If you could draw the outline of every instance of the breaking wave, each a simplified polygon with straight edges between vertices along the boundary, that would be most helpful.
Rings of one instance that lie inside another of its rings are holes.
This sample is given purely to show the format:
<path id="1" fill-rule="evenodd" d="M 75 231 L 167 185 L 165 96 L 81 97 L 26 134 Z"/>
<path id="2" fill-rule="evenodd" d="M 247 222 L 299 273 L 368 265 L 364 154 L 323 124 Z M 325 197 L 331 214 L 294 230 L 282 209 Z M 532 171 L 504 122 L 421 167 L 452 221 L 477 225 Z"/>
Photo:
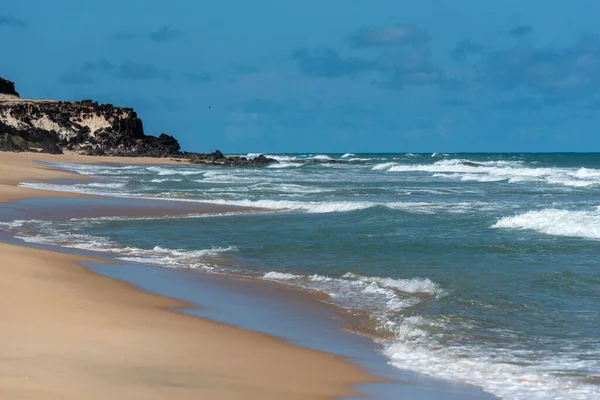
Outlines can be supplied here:
<path id="1" fill-rule="evenodd" d="M 366 209 L 376 207 L 383 207 L 394 210 L 415 214 L 435 214 L 439 213 L 460 214 L 478 211 L 490 211 L 507 206 L 501 203 L 494 204 L 480 201 L 448 203 L 442 202 L 396 202 L 384 203 L 363 201 L 317 202 L 289 200 L 253 200 L 246 199 L 242 200 L 205 200 L 205 202 L 215 204 L 267 209 L 271 210 L 300 211 L 311 213 L 321 213 L 348 212 Z"/>
<path id="2" fill-rule="evenodd" d="M 344 307 L 353 308 L 368 309 L 376 313 L 376 319 L 384 323 L 389 314 L 419 304 L 424 298 L 440 296 L 446 293 L 437 284 L 426 278 L 399 279 L 363 276 L 349 272 L 339 277 L 333 277 L 315 274 L 311 275 L 300 275 L 286 272 L 272 271 L 264 274 L 263 279 L 294 285 L 328 294 L 335 303 Z"/>
<path id="3" fill-rule="evenodd" d="M 458 380 L 478 386 L 489 392 L 508 400 L 593 399 L 598 392 L 598 385 L 582 383 L 576 376 L 552 374 L 556 370 L 594 369 L 595 363 L 594 359 L 587 362 L 574 359 L 566 355 L 530 352 L 525 354 L 505 349 L 494 350 L 473 345 L 468 346 L 450 345 L 441 342 L 437 335 L 429 333 L 445 328 L 445 321 L 414 316 L 405 318 L 393 325 L 395 339 L 382 341 L 385 355 L 389 357 L 393 366 L 404 369 L 409 366 L 411 370 L 427 375 L 450 380 Z"/>
<path id="4" fill-rule="evenodd" d="M 213 270 L 216 266 L 214 262 L 214 258 L 225 252 L 237 251 L 236 247 L 232 246 L 226 247 L 215 247 L 208 249 L 192 250 L 164 248 L 160 246 L 156 246 L 150 249 L 145 249 L 134 247 L 124 247 L 103 237 L 82 234 L 47 231 L 49 232 L 30 235 L 16 235 L 17 238 L 29 243 L 53 245 L 82 250 L 109 253 L 119 260 L 144 263 L 174 268 L 185 268 Z M 22 221 L 30 224 L 34 221 Z"/>
<path id="5" fill-rule="evenodd" d="M 458 380 L 478 386 L 505 399 L 520 400 L 575 399 L 591 399 L 599 386 L 580 382 L 577 378 L 552 374 L 553 370 L 593 369 L 595 365 L 594 359 L 587 362 L 571 358 L 567 355 L 558 355 L 542 351 L 527 353 L 470 345 L 447 343 L 445 331 L 453 327 L 446 318 L 415 316 L 419 304 L 447 295 L 446 291 L 428 278 L 399 279 L 363 276 L 349 272 L 338 278 L 320 275 L 304 275 L 286 272 L 272 271 L 263 275 L 263 279 L 320 291 L 329 294 L 331 301 L 344 307 L 366 309 L 370 311 L 370 316 L 377 324 L 377 329 L 393 334 L 391 338 L 378 340 L 383 346 L 383 353 L 390 359 L 393 366 L 452 381 Z"/>
<path id="6" fill-rule="evenodd" d="M 290 210 L 303 211 L 311 213 L 345 212 L 365 209 L 377 205 L 376 203 L 368 202 L 306 202 L 289 200 L 249 200 L 206 200 L 206 202 L 213 204 L 231 205 L 255 208 L 261 208 L 273 210 Z"/>
<path id="7" fill-rule="evenodd" d="M 464 181 L 490 182 L 505 181 L 512 183 L 530 182 L 531 183 L 540 182 L 548 184 L 572 187 L 600 187 L 600 170 L 585 168 L 528 167 L 521 161 L 507 161 L 503 160 L 493 161 L 474 161 L 466 159 L 451 159 L 447 160 L 441 160 L 431 164 L 399 164 L 390 162 L 376 165 L 371 169 L 376 170 L 384 170 L 388 172 L 424 172 L 433 173 L 432 177 Z"/>
<path id="8" fill-rule="evenodd" d="M 195 169 L 186 168 L 186 169 L 179 168 L 173 167 L 158 167 L 152 166 L 150 167 L 146 167 L 146 171 L 156 172 L 159 176 L 180 175 L 186 176 L 193 175 L 202 175 L 206 172 L 199 168 Z"/>
<path id="9" fill-rule="evenodd" d="M 556 209 L 542 209 L 544 210 L 530 211 L 514 216 L 503 217 L 494 224 L 491 228 L 526 230 L 531 230 L 550 235 L 595 239 L 600 239 L 600 209 L 589 211 L 575 211 Z"/>
<path id="10" fill-rule="evenodd" d="M 378 164 L 372 167 L 372 170 L 387 170 L 398 165 L 398 163 L 394 162 L 386 162 L 388 163 L 384 163 Z"/>

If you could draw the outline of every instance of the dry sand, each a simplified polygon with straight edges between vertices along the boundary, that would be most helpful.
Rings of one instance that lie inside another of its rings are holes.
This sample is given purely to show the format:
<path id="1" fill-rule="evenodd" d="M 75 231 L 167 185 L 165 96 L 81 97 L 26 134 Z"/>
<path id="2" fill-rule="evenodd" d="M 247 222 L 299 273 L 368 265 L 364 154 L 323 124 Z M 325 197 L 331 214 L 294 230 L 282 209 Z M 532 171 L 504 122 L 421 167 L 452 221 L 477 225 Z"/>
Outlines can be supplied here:
<path id="1" fill-rule="evenodd" d="M 120 281 L 96 275 L 77 263 L 86 260 L 81 257 L 0 243 L 0 399 L 19 399 L 321 399 L 352 395 L 351 384 L 380 381 L 337 356 L 293 346 L 270 336 L 171 311 L 188 305 L 178 301 L 146 293 Z M 31 161 L 40 159 L 68 162 L 107 162 L 106 158 L 0 153 L 0 201 L 34 196 L 47 197 L 48 192 L 14 188 L 16 182 L 40 179 L 64 179 L 78 176 L 35 165 Z M 167 160 L 134 159 L 131 161 L 162 164 Z M 57 193 L 63 196 L 73 196 L 68 193 Z M 130 162 L 120 158 L 117 162 Z"/>

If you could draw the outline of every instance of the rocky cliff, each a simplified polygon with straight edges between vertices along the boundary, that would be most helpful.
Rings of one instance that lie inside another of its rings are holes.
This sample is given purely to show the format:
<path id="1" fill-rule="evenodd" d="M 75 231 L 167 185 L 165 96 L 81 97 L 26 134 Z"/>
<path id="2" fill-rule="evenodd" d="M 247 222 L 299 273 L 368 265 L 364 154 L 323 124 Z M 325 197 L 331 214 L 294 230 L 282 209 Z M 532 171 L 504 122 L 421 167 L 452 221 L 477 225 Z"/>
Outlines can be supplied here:
<path id="1" fill-rule="evenodd" d="M 237 167 L 261 167 L 276 163 L 276 160 L 262 156 L 251 159 L 237 156 L 233 157 L 224 156 L 220 151 L 208 154 L 182 152 L 178 141 L 172 136 L 162 133 L 158 137 L 145 134 L 142 121 L 132 108 L 116 107 L 110 104 L 99 104 L 91 100 L 75 102 L 23 99 L 17 93 L 13 82 L 0 78 L 0 151 L 27 151 L 60 154 L 66 150 L 87 155 L 166 157 L 187 159 L 196 164 Z"/>
<path id="2" fill-rule="evenodd" d="M 116 107 L 110 104 L 102 104 L 89 100 L 74 102 L 22 99 L 14 89 L 14 83 L 0 78 L 0 149 L 16 151 L 39 151 L 59 153 L 63 150 L 70 150 L 80 154 L 99 155 L 167 157 L 181 156 L 179 143 L 171 136 L 163 134 L 158 137 L 145 135 L 142 121 L 132 108 Z"/>

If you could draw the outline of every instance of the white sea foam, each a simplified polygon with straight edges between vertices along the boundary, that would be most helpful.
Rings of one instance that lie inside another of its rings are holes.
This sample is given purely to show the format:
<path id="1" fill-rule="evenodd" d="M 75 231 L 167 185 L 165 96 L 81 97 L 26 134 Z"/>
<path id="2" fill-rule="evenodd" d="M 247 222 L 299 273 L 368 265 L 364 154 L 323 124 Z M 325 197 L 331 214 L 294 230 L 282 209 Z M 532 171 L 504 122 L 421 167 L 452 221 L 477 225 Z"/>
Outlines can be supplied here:
<path id="1" fill-rule="evenodd" d="M 234 246 L 230 246 L 225 248 L 221 247 L 214 247 L 210 249 L 192 250 L 171 249 L 158 246 L 155 246 L 151 251 L 162 254 L 167 254 L 172 255 L 178 257 L 190 258 L 210 256 L 214 256 L 220 253 L 232 251 L 237 251 L 237 248 Z"/>
<path id="2" fill-rule="evenodd" d="M 153 166 L 149 167 L 145 167 L 147 171 L 156 172 L 159 176 L 180 175 L 188 176 L 191 175 L 198 175 L 203 174 L 206 172 L 198 168 L 199 169 L 185 169 L 169 167 L 158 167 Z"/>
<path id="3" fill-rule="evenodd" d="M 130 216 L 114 216 L 96 217 L 74 218 L 69 219 L 69 221 L 74 222 L 82 221 L 83 222 L 93 222 L 120 221 L 133 221 L 156 220 L 181 219 L 193 219 L 208 218 L 232 216 L 247 215 L 252 213 L 247 211 L 243 211 L 241 212 L 231 212 L 209 213 L 192 213 L 183 215 L 163 216 L 132 217 Z M 44 221 L 31 220 L 33 221 L 24 221 L 25 223 L 30 222 L 46 222 Z"/>
<path id="4" fill-rule="evenodd" d="M 473 212 L 484 212 L 493 211 L 502 208 L 506 209 L 512 207 L 512 205 L 500 202 L 493 203 L 478 201 L 473 201 L 471 202 L 454 202 L 450 203 L 442 202 L 401 202 L 385 203 L 384 205 L 388 208 L 414 214 L 426 214 L 430 215 L 435 214 L 463 214 Z"/>
<path id="5" fill-rule="evenodd" d="M 7 229 L 11 229 L 20 228 L 27 224 L 38 223 L 40 223 L 44 221 L 36 220 L 14 220 L 12 221 L 4 222 L 0 222 L 0 227 L 6 227 Z"/>
<path id="6" fill-rule="evenodd" d="M 600 239 L 600 211 L 597 209 L 589 211 L 577 211 L 557 209 L 542 209 L 544 210 L 530 211 L 519 215 L 503 217 L 492 226 L 492 228 L 514 229 L 521 230 L 533 230 L 550 235 L 574 237 L 594 239 Z"/>
<path id="7" fill-rule="evenodd" d="M 262 279 L 273 280 L 279 280 L 283 281 L 288 280 L 297 280 L 315 282 L 328 282 L 334 279 L 326 276 L 314 274 L 312 275 L 301 275 L 289 273 L 284 273 L 275 271 L 271 271 L 264 274 Z"/>
<path id="8" fill-rule="evenodd" d="M 495 161 L 484 161 L 486 162 L 473 161 L 465 159 L 450 159 L 446 160 L 441 160 L 431 164 L 404 164 L 395 166 L 389 170 L 392 172 L 429 172 L 472 173 L 487 173 L 496 171 L 500 168 L 517 168 L 521 166 L 521 162 L 513 162 L 501 160 Z M 537 170 L 543 170 L 543 168 L 537 168 Z M 536 168 L 528 168 L 532 169 Z"/>
<path id="9" fill-rule="evenodd" d="M 328 189 L 321 188 L 314 186 L 308 186 L 290 183 L 274 183 L 269 182 L 265 183 L 261 183 L 252 185 L 248 187 L 249 191 L 262 191 L 279 192 L 295 194 L 310 194 L 327 192 Z"/>
<path id="10" fill-rule="evenodd" d="M 575 172 L 574 176 L 579 179 L 600 179 L 600 172 L 599 170 L 584 168 L 580 168 Z"/>
<path id="11" fill-rule="evenodd" d="M 257 208 L 262 208 L 274 210 L 292 210 L 303 211 L 311 213 L 345 212 L 359 210 L 369 208 L 377 205 L 377 203 L 367 202 L 353 202 L 349 201 L 331 202 L 307 202 L 287 200 L 225 200 L 220 199 L 216 200 L 205 200 L 205 202 L 213 204 L 233 205 L 237 206 Z"/>
<path id="12" fill-rule="evenodd" d="M 106 189 L 115 189 L 115 187 L 112 188 L 108 187 L 96 186 L 92 186 L 85 184 L 66 185 L 46 183 L 28 183 L 21 183 L 17 186 L 22 187 L 43 190 L 78 193 L 103 195 L 104 194 L 109 194 L 112 196 L 127 196 L 130 194 L 126 192 L 118 192 Z"/>
<path id="13" fill-rule="evenodd" d="M 293 168 L 297 168 L 303 165 L 303 163 L 279 162 L 281 163 L 274 164 L 270 164 L 265 168 L 276 169 Z"/>
<path id="14" fill-rule="evenodd" d="M 428 325 L 437 323 L 421 318 L 406 318 L 392 327 L 396 339 L 384 341 L 384 354 L 391 359 L 391 364 L 402 369 L 408 369 L 428 375 L 453 381 L 459 380 L 482 387 L 486 391 L 508 400 L 561 400 L 572 399 L 591 400 L 597 398 L 598 386 L 583 383 L 572 377 L 552 375 L 552 368 L 581 368 L 585 362 L 564 358 L 553 359 L 551 354 L 528 354 L 529 357 L 544 357 L 546 362 L 536 362 L 516 356 L 515 352 L 480 348 L 473 346 L 454 346 L 440 343 L 435 336 L 428 333 Z M 595 362 L 590 360 L 587 367 L 593 367 Z"/>
<path id="15" fill-rule="evenodd" d="M 223 183 L 231 184 L 232 183 L 236 184 L 240 183 L 249 184 L 261 182 L 269 182 L 272 178 L 268 177 L 251 175 L 237 175 L 231 171 L 219 170 L 211 170 L 204 173 L 202 180 L 198 180 L 197 182 L 222 184 Z"/>
<path id="16" fill-rule="evenodd" d="M 80 174 L 89 176 L 92 175 L 97 175 L 103 172 L 109 174 L 114 171 L 114 172 L 118 171 L 116 167 L 103 166 L 95 165 L 75 164 L 71 163 L 57 163 L 53 164 L 60 168 L 66 169 Z"/>
<path id="17" fill-rule="evenodd" d="M 445 292 L 439 285 L 429 279 L 418 278 L 398 279 L 362 276 L 349 272 L 338 278 L 315 275 L 305 275 L 271 271 L 262 278 L 322 291 L 330 294 L 332 301 L 347 307 L 356 307 L 372 311 L 371 315 L 380 328 L 392 333 L 394 338 L 382 340 L 385 355 L 389 357 L 393 366 L 452 381 L 458 380 L 479 386 L 489 392 L 510 400 L 575 399 L 593 399 L 598 387 L 580 382 L 575 378 L 562 377 L 552 374 L 553 368 L 564 369 L 594 369 L 595 360 L 583 361 L 553 355 L 549 353 L 519 355 L 517 351 L 496 350 L 475 345 L 454 345 L 442 342 L 445 321 L 426 318 L 418 315 L 405 316 L 411 309 L 427 298 L 444 296 Z M 543 358 L 546 362 L 532 362 L 531 357 Z"/>
<path id="18" fill-rule="evenodd" d="M 369 158 L 365 158 L 355 157 L 353 158 L 348 159 L 349 162 L 366 161 L 372 160 Z"/>
<path id="19" fill-rule="evenodd" d="M 272 271 L 263 275 L 263 279 L 276 281 L 323 292 L 329 294 L 336 303 L 345 307 L 354 308 L 369 309 L 375 313 L 375 318 L 383 322 L 389 317 L 389 313 L 412 307 L 421 302 L 423 296 L 427 297 L 444 295 L 444 291 L 436 284 L 430 280 L 421 278 L 401 279 L 362 276 L 349 272 L 338 278 L 316 274 L 310 275 L 303 275 Z"/>
<path id="20" fill-rule="evenodd" d="M 314 213 L 350 212 L 379 206 L 414 214 L 435 214 L 440 213 L 461 214 L 465 213 L 496 210 L 500 207 L 509 207 L 510 205 L 498 203 L 493 204 L 479 201 L 450 203 L 442 202 L 382 202 L 360 201 L 311 201 L 266 199 L 262 200 L 236 199 L 243 196 L 242 192 L 266 190 L 270 192 L 281 192 L 296 198 L 301 195 L 326 192 L 330 190 L 293 184 L 287 184 L 264 182 L 246 187 L 214 188 L 203 190 L 207 192 L 211 192 L 230 199 L 206 199 L 179 198 L 170 192 L 162 193 L 155 197 L 136 196 L 138 198 L 157 199 L 226 205 L 255 208 L 268 210 L 299 211 Z M 112 196 L 123 197 L 134 196 L 134 194 L 123 192 L 106 192 L 87 185 L 62 185 L 39 183 L 24 183 L 19 186 L 48 190 L 74 192 L 90 194 L 108 194 Z M 224 183 L 228 180 L 220 175 L 209 175 L 215 181 Z M 238 183 L 238 177 L 233 177 L 233 182 L 227 183 Z M 198 180 L 199 183 L 203 183 L 207 180 Z M 246 179 L 251 182 L 256 182 L 250 178 Z"/>
<path id="21" fill-rule="evenodd" d="M 384 163 L 378 164 L 372 167 L 372 170 L 387 170 L 398 165 L 398 163 L 394 162 L 386 162 L 388 163 Z"/>
<path id="22" fill-rule="evenodd" d="M 57 245 L 64 247 L 90 251 L 104 252 L 113 254 L 118 259 L 128 261 L 141 262 L 176 268 L 190 268 L 207 267 L 210 260 L 214 257 L 226 252 L 237 251 L 236 247 L 232 246 L 226 247 L 215 247 L 208 249 L 193 250 L 177 249 L 172 249 L 156 246 L 151 249 L 145 249 L 134 247 L 123 247 L 102 237 L 64 232 L 49 231 L 33 235 L 17 235 L 16 237 L 26 242 L 42 244 Z"/>
<path id="23" fill-rule="evenodd" d="M 181 182 L 184 180 L 182 179 L 174 179 L 165 178 L 161 179 L 153 179 L 149 181 L 152 183 L 157 183 L 174 182 Z"/>
<path id="24" fill-rule="evenodd" d="M 428 279 L 415 278 L 411 279 L 398 279 L 375 277 L 370 277 L 362 276 L 351 273 L 346 273 L 342 278 L 353 279 L 363 282 L 367 284 L 371 284 L 373 283 L 384 288 L 399 290 L 399 291 L 412 294 L 419 293 L 434 295 L 438 295 L 442 293 L 442 291 L 438 285 Z"/>
<path id="25" fill-rule="evenodd" d="M 273 271 L 266 273 L 263 275 L 263 279 L 270 280 L 290 280 L 301 279 L 302 277 L 303 276 L 289 273 L 285 273 Z"/>
<path id="26" fill-rule="evenodd" d="M 345 153 L 345 154 L 340 157 L 343 158 L 347 158 L 356 156 L 356 154 L 350 153 Z"/>
<path id="27" fill-rule="evenodd" d="M 290 200 L 207 200 L 208 203 L 277 210 L 285 210 L 302 211 L 310 213 L 348 212 L 366 209 L 378 206 L 384 207 L 413 214 L 462 214 L 477 211 L 490 211 L 509 206 L 502 203 L 494 204 L 480 201 L 468 202 L 447 203 L 443 202 L 436 203 L 430 202 L 394 202 L 388 203 L 364 202 L 318 202 Z"/>
<path id="28" fill-rule="evenodd" d="M 266 157 L 275 159 L 281 163 L 290 162 L 288 161 L 298 160 L 298 156 L 296 156 L 274 155 L 262 153 L 249 153 L 245 156 L 250 159 L 253 159 L 257 157 L 262 154 Z"/>
<path id="29" fill-rule="evenodd" d="M 67 163 L 52 163 L 52 165 L 84 175 L 92 176 L 105 175 L 131 175 L 142 174 L 146 172 L 144 166 L 131 165 L 125 166 L 95 165 Z"/>
<path id="30" fill-rule="evenodd" d="M 322 161 L 332 160 L 332 158 L 326 155 L 316 155 L 312 157 L 311 158 L 311 159 L 316 160 L 324 160 Z"/>
<path id="31" fill-rule="evenodd" d="M 372 170 L 386 170 L 390 172 L 427 172 L 432 173 L 432 177 L 470 181 L 484 182 L 507 181 L 508 183 L 539 182 L 555 185 L 561 185 L 569 187 L 600 187 L 600 170 L 583 168 L 527 167 L 520 161 L 497 160 L 493 161 L 473 161 L 465 159 L 451 159 L 447 160 L 441 160 L 431 164 L 404 164 L 392 165 L 388 163 L 376 165 Z"/>
<path id="32" fill-rule="evenodd" d="M 126 186 L 126 183 L 122 182 L 93 182 L 91 183 L 74 185 L 76 186 L 86 188 L 84 187 L 91 188 L 98 188 L 115 189 L 122 188 Z"/>
<path id="33" fill-rule="evenodd" d="M 507 179 L 506 177 L 502 176 L 497 176 L 482 174 L 467 173 L 463 174 L 458 173 L 448 174 L 440 173 L 436 173 L 431 176 L 436 177 L 450 179 L 457 179 L 463 181 L 489 182 L 494 182 L 503 181 Z M 515 180 L 510 183 L 518 182 Z M 516 177 L 513 179 L 519 179 Z"/>

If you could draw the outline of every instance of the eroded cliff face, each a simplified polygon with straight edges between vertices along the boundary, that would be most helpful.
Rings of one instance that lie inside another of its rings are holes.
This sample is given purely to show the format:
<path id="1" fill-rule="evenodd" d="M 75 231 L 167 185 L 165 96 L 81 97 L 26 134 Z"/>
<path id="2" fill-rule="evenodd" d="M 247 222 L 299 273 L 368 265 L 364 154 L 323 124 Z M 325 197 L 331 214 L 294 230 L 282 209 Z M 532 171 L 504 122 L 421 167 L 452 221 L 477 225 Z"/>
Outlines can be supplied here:
<path id="1" fill-rule="evenodd" d="M 156 137 L 145 134 L 142 121 L 132 108 L 116 107 L 110 104 L 99 104 L 90 100 L 75 102 L 24 99 L 19 97 L 12 82 L 0 78 L 0 149 L 16 151 L 38 151 L 61 152 L 61 150 L 69 150 L 82 154 L 128 156 L 172 157 L 181 155 L 177 139 L 165 134 Z"/>
<path id="2" fill-rule="evenodd" d="M 106 104 L 99 105 L 98 103 L 89 101 L 75 102 L 48 101 L 23 99 L 12 96 L 0 96 L 0 121 L 20 131 L 38 129 L 58 134 L 59 139 L 68 142 L 79 135 L 87 135 L 91 139 L 95 138 L 103 132 L 111 132 L 118 135 L 125 135 L 135 139 L 143 138 L 144 134 L 142 122 L 132 108 L 121 108 Z"/>

